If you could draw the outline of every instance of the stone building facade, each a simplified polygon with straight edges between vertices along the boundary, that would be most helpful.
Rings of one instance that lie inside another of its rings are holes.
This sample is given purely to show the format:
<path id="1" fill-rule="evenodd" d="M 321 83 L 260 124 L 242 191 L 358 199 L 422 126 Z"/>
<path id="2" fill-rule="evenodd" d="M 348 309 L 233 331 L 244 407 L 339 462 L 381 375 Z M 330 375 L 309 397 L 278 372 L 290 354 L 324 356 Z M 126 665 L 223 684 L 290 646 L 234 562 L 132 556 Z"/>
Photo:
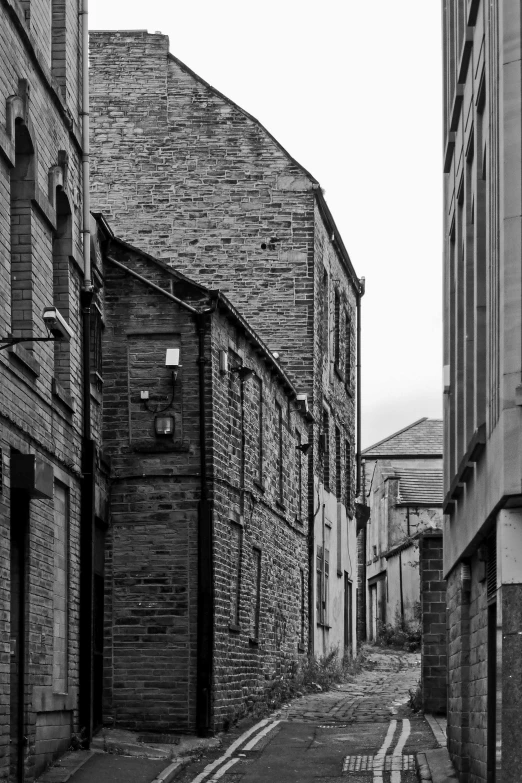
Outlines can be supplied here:
<path id="1" fill-rule="evenodd" d="M 80 572 L 82 528 L 91 523 L 93 511 L 85 498 L 95 495 L 92 470 L 88 476 L 81 458 L 86 449 L 85 429 L 88 412 L 84 404 L 83 304 L 84 264 L 82 236 L 81 39 L 77 4 L 69 0 L 51 5 L 43 0 L 0 0 L 0 572 L 0 609 L 2 620 L 0 667 L 0 780 L 30 781 L 59 753 L 70 747 L 72 733 L 88 723 L 81 711 L 80 674 Z M 58 308 L 72 334 L 70 342 L 42 341 L 48 334 L 41 314 L 45 306 Z M 90 695 L 87 689 L 87 716 L 90 709 Z"/>
<path id="2" fill-rule="evenodd" d="M 368 506 L 369 514 L 364 533 L 365 551 L 360 553 L 364 559 L 365 635 L 372 642 L 386 626 L 422 630 L 421 653 L 421 677 L 423 710 L 434 713 L 444 713 L 446 709 L 446 589 L 442 574 L 442 503 L 443 499 L 442 450 L 443 439 L 442 420 L 423 418 L 363 451 L 364 479 L 364 495 Z"/>
<path id="3" fill-rule="evenodd" d="M 144 731 L 186 731 L 213 732 L 227 726 L 260 700 L 269 700 L 273 685 L 295 673 L 300 657 L 308 650 L 308 466 L 300 447 L 307 443 L 310 418 L 291 381 L 270 351 L 227 298 L 194 282 L 162 262 L 113 237 L 106 223 L 101 223 L 107 242 L 104 253 L 105 326 L 103 343 L 104 417 L 104 452 L 111 465 L 111 510 L 106 549 L 105 592 L 106 632 L 104 642 L 104 721 Z M 175 366 L 166 366 L 170 350 L 178 353 Z M 159 430 L 170 419 L 166 433 Z"/>
<path id="4" fill-rule="evenodd" d="M 356 347 L 358 328 L 358 309 L 363 290 L 316 180 L 285 151 L 260 123 L 204 81 L 168 52 L 168 37 L 141 31 L 91 33 L 91 105 L 93 160 L 93 203 L 113 224 L 119 235 L 207 286 L 221 290 L 257 330 L 306 399 L 314 420 L 309 436 L 309 608 L 311 648 L 321 653 L 333 647 L 355 649 L 356 537 L 354 514 L 356 482 Z"/>
<path id="5" fill-rule="evenodd" d="M 448 747 L 462 783 L 520 780 L 522 750 L 521 695 L 522 637 L 522 502 L 520 437 L 522 430 L 522 320 L 521 229 L 522 207 L 521 140 L 522 136 L 521 11 L 519 0 L 503 0 L 497 3 L 444 1 L 443 6 L 444 72 L 444 252 L 445 484 L 444 568 L 448 586 L 449 664 Z"/>

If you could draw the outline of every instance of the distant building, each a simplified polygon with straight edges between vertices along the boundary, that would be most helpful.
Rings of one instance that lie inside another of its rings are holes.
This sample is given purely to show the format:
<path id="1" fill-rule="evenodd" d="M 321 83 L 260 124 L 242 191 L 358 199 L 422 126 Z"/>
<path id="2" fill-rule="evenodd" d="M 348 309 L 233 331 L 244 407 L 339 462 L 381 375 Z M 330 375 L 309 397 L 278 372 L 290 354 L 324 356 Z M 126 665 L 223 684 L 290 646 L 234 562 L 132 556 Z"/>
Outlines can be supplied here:
<path id="1" fill-rule="evenodd" d="M 308 436 L 308 549 L 309 648 L 321 654 L 337 646 L 339 652 L 355 649 L 356 538 L 355 501 L 357 490 L 357 359 L 358 310 L 363 290 L 317 181 L 289 155 L 259 122 L 203 80 L 169 52 L 167 36 L 139 31 L 90 33 L 92 147 L 93 151 L 93 205 L 107 216 L 120 237 L 149 252 L 208 288 L 221 290 L 261 336 L 301 394 L 313 417 Z"/>
<path id="2" fill-rule="evenodd" d="M 307 443 L 310 418 L 292 382 L 260 338 L 224 295 L 203 287 L 162 262 L 115 238 L 101 218 L 100 237 L 108 240 L 104 256 L 105 327 L 103 341 L 104 453 L 111 466 L 110 520 L 105 555 L 104 721 L 143 731 L 215 731 L 225 728 L 259 701 L 269 702 L 271 690 L 294 674 L 300 657 L 308 651 L 308 466 L 302 450 Z"/>
<path id="3" fill-rule="evenodd" d="M 365 598 L 360 605 L 360 611 L 364 611 L 366 638 L 373 642 L 385 626 L 410 629 L 423 626 L 423 660 L 422 671 L 424 708 L 432 712 L 444 712 L 446 707 L 445 588 L 442 577 L 442 421 L 423 418 L 363 451 L 364 479 L 364 493 L 369 509 L 369 516 L 363 535 L 365 541 L 364 586 Z"/>
<path id="4" fill-rule="evenodd" d="M 462 783 L 520 781 L 522 736 L 521 708 L 522 624 L 522 489 L 521 408 L 522 404 L 521 193 L 522 86 L 520 65 L 522 56 L 521 13 L 520 0 L 443 2 L 444 82 L 444 363 L 445 367 L 444 444 L 444 566 L 448 587 L 449 664 L 448 747 Z"/>
<path id="5" fill-rule="evenodd" d="M 91 652 L 92 592 L 91 549 L 95 515 L 103 516 L 103 493 L 95 481 L 98 435 L 96 401 L 91 406 L 88 385 L 90 332 L 88 310 L 92 292 L 86 284 L 85 260 L 90 263 L 89 242 L 84 253 L 82 240 L 83 196 L 81 111 L 82 91 L 81 19 L 76 1 L 7 0 L 0 3 L 0 572 L 1 653 L 0 658 L 0 780 L 32 781 L 59 753 L 67 749 L 83 725 L 87 737 L 92 721 L 91 693 L 93 664 Z M 68 342 L 43 341 L 49 336 L 42 315 L 44 307 L 57 308 L 71 336 Z M 102 685 L 95 681 L 94 692 Z"/>

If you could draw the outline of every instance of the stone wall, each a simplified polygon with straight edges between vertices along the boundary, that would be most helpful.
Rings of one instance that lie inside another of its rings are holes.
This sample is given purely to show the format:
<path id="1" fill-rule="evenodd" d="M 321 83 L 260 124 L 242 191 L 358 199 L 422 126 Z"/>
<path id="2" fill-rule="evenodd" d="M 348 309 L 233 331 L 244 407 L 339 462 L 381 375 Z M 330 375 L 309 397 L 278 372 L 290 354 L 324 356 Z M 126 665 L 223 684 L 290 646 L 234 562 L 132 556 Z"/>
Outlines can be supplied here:
<path id="1" fill-rule="evenodd" d="M 106 576 L 107 609 L 105 719 L 134 729 L 161 731 L 196 729 L 198 590 L 198 506 L 200 498 L 198 335 L 192 315 L 107 262 L 105 266 L 104 401 L 104 447 L 111 461 L 113 485 Z M 222 307 L 214 313 L 206 338 L 207 467 L 213 523 L 213 664 L 212 727 L 220 730 L 260 700 L 268 701 L 278 678 L 291 676 L 308 644 L 307 613 L 307 465 L 295 445 L 308 442 L 308 425 L 295 402 L 291 387 L 273 372 L 273 365 Z M 166 290 L 183 291 L 193 305 L 203 304 L 201 288 L 179 280 L 169 269 L 133 251 L 110 249 L 124 263 Z M 154 434 L 154 410 L 165 405 L 176 421 L 173 438 L 158 439 Z M 170 372 L 164 367 L 167 347 L 180 347 L 182 364 L 170 403 Z M 245 366 L 255 373 L 242 381 L 234 369 Z M 146 406 L 141 397 L 142 390 L 150 394 Z M 228 370 L 222 363 L 223 354 L 228 358 Z"/>

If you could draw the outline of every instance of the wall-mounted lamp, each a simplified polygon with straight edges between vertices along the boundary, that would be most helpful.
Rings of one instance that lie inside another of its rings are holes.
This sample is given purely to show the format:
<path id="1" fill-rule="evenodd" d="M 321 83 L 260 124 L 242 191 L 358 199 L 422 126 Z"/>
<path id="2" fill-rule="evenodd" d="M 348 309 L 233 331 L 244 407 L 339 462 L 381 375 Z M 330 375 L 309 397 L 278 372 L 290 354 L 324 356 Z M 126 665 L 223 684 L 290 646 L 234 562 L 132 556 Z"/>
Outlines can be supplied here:
<path id="1" fill-rule="evenodd" d="M 159 436 L 174 436 L 175 420 L 174 415 L 156 415 L 154 420 L 155 434 Z"/>
<path id="2" fill-rule="evenodd" d="M 43 309 L 42 318 L 48 331 L 48 337 L 16 337 L 0 338 L 0 350 L 22 342 L 47 342 L 51 341 L 60 342 L 70 342 L 73 336 L 73 331 L 55 306 L 48 306 Z"/>
<path id="3" fill-rule="evenodd" d="M 244 382 L 254 374 L 254 372 L 252 369 L 245 366 L 241 366 L 237 367 L 231 368 L 230 372 L 237 373 L 241 381 Z"/>
<path id="4" fill-rule="evenodd" d="M 304 443 L 306 444 L 296 445 L 296 449 L 300 451 L 305 455 L 307 454 L 311 446 L 311 443 Z"/>

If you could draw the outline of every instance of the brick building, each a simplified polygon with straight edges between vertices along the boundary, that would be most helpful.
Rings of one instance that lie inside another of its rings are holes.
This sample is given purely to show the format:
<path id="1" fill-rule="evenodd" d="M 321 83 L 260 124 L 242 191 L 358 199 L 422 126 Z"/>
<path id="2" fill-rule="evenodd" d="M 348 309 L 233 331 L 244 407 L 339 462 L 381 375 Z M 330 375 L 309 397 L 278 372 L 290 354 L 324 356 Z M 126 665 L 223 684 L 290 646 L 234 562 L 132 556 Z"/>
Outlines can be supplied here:
<path id="1" fill-rule="evenodd" d="M 257 330 L 306 399 L 314 419 L 309 438 L 309 611 L 311 648 L 321 653 L 333 647 L 354 649 L 356 556 L 354 502 L 357 490 L 356 450 L 357 386 L 356 352 L 360 299 L 363 291 L 317 181 L 290 156 L 259 122 L 209 85 L 168 52 L 168 37 L 143 31 L 91 32 L 91 106 L 93 158 L 93 203 L 113 224 L 119 235 L 212 289 L 220 289 Z"/>
<path id="2" fill-rule="evenodd" d="M 521 689 L 522 665 L 522 472 L 520 440 L 522 431 L 521 189 L 522 90 L 521 69 L 521 8 L 519 0 L 502 0 L 498 3 L 444 1 L 443 6 L 444 72 L 444 204 L 445 226 L 444 342 L 445 384 L 444 407 L 445 434 L 444 449 L 445 490 L 444 565 L 448 588 L 449 661 L 448 746 L 462 783 L 520 780 L 522 755 Z"/>
<path id="3" fill-rule="evenodd" d="M 361 452 L 364 468 L 364 492 L 368 505 L 369 515 L 363 535 L 364 543 L 364 556 L 365 626 L 366 637 L 373 642 L 384 627 L 422 629 L 421 656 L 421 676 L 424 711 L 442 713 L 446 711 L 446 590 L 442 575 L 442 503 L 443 499 L 442 452 L 443 439 L 442 420 L 422 418 Z"/>
<path id="4" fill-rule="evenodd" d="M 51 4 L 43 0 L 0 0 L 0 538 L 0 610 L 2 617 L 0 668 L 0 780 L 30 780 L 71 743 L 71 735 L 82 725 L 90 728 L 91 695 L 90 616 L 89 584 L 80 583 L 81 541 L 92 535 L 94 492 L 93 474 L 82 457 L 94 453 L 91 431 L 90 398 L 84 405 L 84 383 L 89 343 L 82 331 L 88 322 L 88 297 L 82 294 L 90 264 L 89 242 L 84 253 L 82 239 L 83 213 L 82 136 L 80 115 L 82 99 L 82 36 L 77 4 L 66 0 Z M 60 330 L 70 333 L 70 341 L 48 341 L 42 313 L 44 307 L 56 307 L 67 325 Z M 90 644 L 81 651 L 82 621 Z M 87 590 L 80 616 L 80 594 Z M 80 665 L 87 671 L 80 687 Z M 101 514 L 101 491 L 95 494 Z"/>
<path id="5" fill-rule="evenodd" d="M 276 682 L 295 673 L 299 657 L 308 650 L 308 524 L 307 465 L 302 448 L 308 441 L 309 416 L 289 378 L 270 351 L 226 297 L 191 281 L 168 265 L 114 238 L 105 222 L 100 218 L 106 240 L 104 270 L 105 327 L 103 340 L 104 452 L 111 465 L 111 510 L 106 549 L 105 569 L 104 720 L 143 731 L 214 731 L 226 726 L 260 699 L 267 699 Z"/>

